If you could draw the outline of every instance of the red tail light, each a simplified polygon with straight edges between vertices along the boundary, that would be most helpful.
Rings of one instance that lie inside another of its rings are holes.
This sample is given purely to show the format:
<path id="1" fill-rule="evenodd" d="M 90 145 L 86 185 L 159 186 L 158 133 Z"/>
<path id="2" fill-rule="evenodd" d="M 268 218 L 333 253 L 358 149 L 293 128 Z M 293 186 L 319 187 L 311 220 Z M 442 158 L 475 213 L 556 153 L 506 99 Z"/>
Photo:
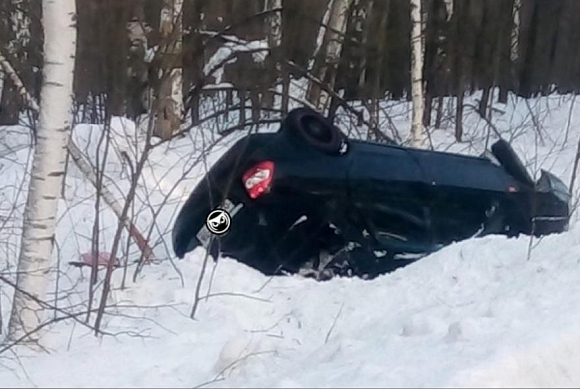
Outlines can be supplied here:
<path id="1" fill-rule="evenodd" d="M 250 198 L 255 199 L 269 190 L 274 174 L 274 163 L 271 161 L 263 161 L 254 166 L 245 173 L 242 178 L 244 186 L 249 194 Z"/>

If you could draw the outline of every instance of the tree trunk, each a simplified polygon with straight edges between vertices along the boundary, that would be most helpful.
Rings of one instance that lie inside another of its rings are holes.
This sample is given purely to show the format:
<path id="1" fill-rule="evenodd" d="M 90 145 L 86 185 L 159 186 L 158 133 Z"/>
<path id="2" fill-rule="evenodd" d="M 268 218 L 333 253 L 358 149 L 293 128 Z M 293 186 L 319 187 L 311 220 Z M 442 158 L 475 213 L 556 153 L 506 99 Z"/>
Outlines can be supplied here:
<path id="1" fill-rule="evenodd" d="M 281 11 L 279 12 L 274 12 L 268 15 L 266 19 L 268 26 L 268 45 L 270 49 L 275 48 L 280 46 L 282 42 L 282 15 Z M 266 0 L 266 11 L 271 10 L 278 9 L 282 8 L 282 0 Z"/>
<path id="2" fill-rule="evenodd" d="M 511 34 L 511 45 L 510 56 L 511 62 L 516 62 L 519 57 L 519 44 L 520 22 L 520 12 L 522 5 L 522 0 L 514 0 L 512 13 L 513 21 L 513 26 Z"/>
<path id="3" fill-rule="evenodd" d="M 377 111 L 378 109 L 378 101 L 384 97 L 384 91 L 381 86 L 382 75 L 384 74 L 384 69 L 387 63 L 386 59 L 387 49 L 386 51 L 387 43 L 387 30 L 390 5 L 390 0 L 387 0 L 383 3 L 385 7 L 381 14 L 377 31 L 380 37 L 378 41 L 378 56 L 373 74 L 373 87 L 372 98 L 377 100 Z"/>
<path id="4" fill-rule="evenodd" d="M 282 101 L 281 106 L 282 104 L 281 110 L 284 115 L 288 113 L 289 107 L 290 82 L 290 76 L 288 68 L 284 63 L 282 66 Z"/>
<path id="5" fill-rule="evenodd" d="M 323 83 L 327 85 L 329 89 L 333 89 L 339 62 L 341 57 L 344 35 L 347 26 L 348 14 L 352 0 L 331 0 L 329 11 L 328 27 L 325 32 L 320 55 L 316 58 L 317 64 L 315 62 L 314 76 Z M 315 83 L 311 81 L 307 94 L 307 99 L 321 111 L 325 110 L 329 102 L 329 95 L 323 91 L 321 87 Z"/>
<path id="6" fill-rule="evenodd" d="M 461 38 L 463 33 L 463 29 L 460 21 L 467 16 L 466 7 L 470 3 L 458 3 L 454 13 L 452 22 L 453 24 L 452 30 L 455 35 L 452 41 L 451 47 L 454 52 L 453 64 L 454 70 L 453 80 L 456 100 L 455 125 L 455 136 L 457 142 L 461 142 L 463 134 L 463 111 L 464 83 L 467 65 L 463 54 L 466 50 L 465 45 Z"/>
<path id="7" fill-rule="evenodd" d="M 483 118 L 487 118 L 487 109 L 489 104 L 489 100 L 491 87 L 487 87 L 483 90 L 481 99 L 479 103 L 478 112 L 479 110 L 479 115 Z"/>
<path id="8" fill-rule="evenodd" d="M 371 14 L 373 10 L 374 1 L 370 0 L 365 4 L 359 5 L 357 25 L 354 29 L 355 31 L 360 30 L 361 39 L 362 39 L 361 45 L 366 55 L 362 55 L 358 80 L 358 85 L 356 93 L 359 96 L 365 96 L 366 98 L 367 91 L 365 87 L 367 83 L 367 78 L 369 77 L 368 70 L 368 64 L 367 60 L 368 54 L 368 49 L 367 49 L 371 31 L 371 20 L 372 22 Z"/>
<path id="9" fill-rule="evenodd" d="M 239 104 L 240 104 L 239 119 L 239 125 L 245 125 L 246 121 L 246 91 L 242 89 L 241 88 L 238 92 Z"/>
<path id="10" fill-rule="evenodd" d="M 16 339 L 31 332 L 41 324 L 42 318 L 41 306 L 27 295 L 30 294 L 42 300 L 49 282 L 50 272 L 52 265 L 52 254 L 59 194 L 65 170 L 66 152 L 70 128 L 76 43 L 75 0 L 63 0 L 57 1 L 43 0 L 44 52 L 44 78 L 41 95 L 39 123 L 27 201 L 24 213 L 24 220 L 16 284 L 18 288 L 15 292 L 9 327 L 9 339 Z"/>
<path id="11" fill-rule="evenodd" d="M 163 6 L 160 19 L 160 31 L 163 42 L 160 50 L 162 58 L 161 81 L 156 117 L 156 124 L 154 134 L 164 139 L 170 138 L 174 132 L 180 128 L 184 114 L 182 83 L 182 65 L 181 61 L 182 49 L 182 33 L 183 29 L 182 20 L 182 16 L 183 0 L 163 0 Z"/>
<path id="12" fill-rule="evenodd" d="M 464 94 L 462 90 L 460 93 L 459 91 L 456 100 L 457 100 L 456 111 L 455 135 L 455 137 L 457 142 L 461 142 L 463 134 L 463 104 Z"/>
<path id="13" fill-rule="evenodd" d="M 278 73 L 281 55 L 282 33 L 282 16 L 281 11 L 271 13 L 266 17 L 268 46 L 270 49 L 270 54 L 268 64 L 266 71 L 271 72 L 275 74 Z M 263 87 L 261 106 L 267 108 L 274 108 L 275 95 L 268 91 L 269 86 L 267 82 Z M 282 8 L 282 0 L 266 0 L 265 11 L 269 11 Z M 272 77 L 276 80 L 278 77 Z"/>
<path id="14" fill-rule="evenodd" d="M 412 145 L 415 147 L 420 147 L 423 140 L 424 93 L 423 88 L 423 47 L 421 11 L 421 0 L 411 0 L 411 70 L 412 116 L 412 125 L 411 129 L 412 139 Z"/>
<path id="15" fill-rule="evenodd" d="M 512 83 L 511 81 L 513 77 L 510 56 L 511 46 L 511 36 L 513 17 L 512 19 L 511 10 L 513 9 L 513 5 L 507 2 L 499 9 L 501 22 L 497 32 L 497 47 L 495 51 L 494 78 L 495 86 L 499 86 L 498 103 L 507 104 L 508 91 Z"/>
<path id="16" fill-rule="evenodd" d="M 454 5 L 454 0 L 444 0 L 446 12 L 446 20 L 449 21 L 453 15 Z"/>
<path id="17" fill-rule="evenodd" d="M 146 60 L 146 53 L 148 46 L 148 35 L 151 29 L 146 23 L 144 14 L 143 5 L 138 3 L 133 11 L 133 16 L 130 21 L 126 23 L 126 28 L 128 44 L 127 67 L 128 76 L 126 90 L 127 110 L 127 115 L 130 119 L 134 120 L 146 112 L 148 108 L 147 99 L 150 90 L 148 70 L 149 72 L 149 66 Z"/>
<path id="18" fill-rule="evenodd" d="M 432 97 L 430 92 L 427 90 L 425 94 L 425 103 L 423 119 L 423 124 L 426 128 L 430 126 L 431 125 L 432 107 L 434 102 L 434 98 Z"/>
<path id="19" fill-rule="evenodd" d="M 443 105 L 443 96 L 439 96 L 438 99 L 437 110 L 435 124 L 435 128 L 439 129 L 440 128 L 441 128 L 442 121 Z"/>

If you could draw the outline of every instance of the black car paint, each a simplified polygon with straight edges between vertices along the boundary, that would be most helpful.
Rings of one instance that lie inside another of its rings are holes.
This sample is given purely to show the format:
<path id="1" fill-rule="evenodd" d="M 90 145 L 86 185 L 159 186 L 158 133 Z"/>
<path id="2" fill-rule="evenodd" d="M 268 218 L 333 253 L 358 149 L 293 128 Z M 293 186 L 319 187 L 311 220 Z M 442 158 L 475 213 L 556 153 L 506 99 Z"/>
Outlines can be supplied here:
<path id="1" fill-rule="evenodd" d="M 233 217 L 231 229 L 224 237 L 216 238 L 210 250 L 214 256 L 219 250 L 267 274 L 277 274 L 281 271 L 296 272 L 307 259 L 322 249 L 332 251 L 349 242 L 356 242 L 369 254 L 376 250 L 387 250 L 390 254 L 431 252 L 444 245 L 479 234 L 498 233 L 511 235 L 561 231 L 565 228 L 569 205 L 556 195 L 551 183 L 561 183 L 555 176 L 545 174 L 544 191 L 519 181 L 489 159 L 352 140 L 348 140 L 348 151 L 341 155 L 329 155 L 287 136 L 287 131 L 250 135 L 238 141 L 211 169 L 194 190 L 178 216 L 174 229 L 174 250 L 180 258 L 200 244 L 195 236 L 204 224 L 206 215 L 228 198 L 235 203 L 243 203 L 243 208 Z M 266 160 L 274 161 L 275 169 L 270 191 L 254 200 L 250 199 L 244 188 L 241 177 L 251 166 Z M 296 221 L 305 214 L 308 220 L 296 225 Z M 540 215 L 539 222 L 533 224 L 531 219 Z"/>

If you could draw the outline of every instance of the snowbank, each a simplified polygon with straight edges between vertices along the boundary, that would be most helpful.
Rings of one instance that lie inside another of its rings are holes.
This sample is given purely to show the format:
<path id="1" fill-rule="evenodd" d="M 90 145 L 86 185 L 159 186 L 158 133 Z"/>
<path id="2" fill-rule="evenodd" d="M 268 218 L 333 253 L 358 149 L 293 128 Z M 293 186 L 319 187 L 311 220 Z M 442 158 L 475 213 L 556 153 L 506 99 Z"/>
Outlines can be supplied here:
<path id="1" fill-rule="evenodd" d="M 195 283 L 203 253 L 198 249 L 179 264 L 186 280 L 183 288 L 168 263 L 149 268 L 144 280 L 124 291 L 114 291 L 114 302 L 125 305 L 148 306 L 156 308 L 119 309 L 120 317 L 108 317 L 107 330 L 113 332 L 131 331 L 144 338 L 133 339 L 125 335 L 95 339 L 86 329 L 70 324 L 55 328 L 47 341 L 53 348 L 52 354 L 38 354 L 22 360 L 26 375 L 20 369 L 0 371 L 1 386 L 107 386 L 190 387 L 217 379 L 211 386 L 226 387 L 402 386 L 407 387 L 442 386 L 578 385 L 580 381 L 579 346 L 580 294 L 580 227 L 567 233 L 547 237 L 538 242 L 528 261 L 528 238 L 510 239 L 498 236 L 481 238 L 452 245 L 408 267 L 370 281 L 339 279 L 324 283 L 293 277 L 269 279 L 231 259 L 221 259 L 216 268 L 209 299 L 202 302 L 194 322 L 188 318 Z M 202 289 L 204 296 L 209 285 L 209 276 Z"/>
<path id="2" fill-rule="evenodd" d="M 164 206 L 151 240 L 160 263 L 146 267 L 137 282 L 113 291 L 110 302 L 118 307 L 109 310 L 104 329 L 114 335 L 97 338 L 79 323 L 64 322 L 52 328 L 43 341 L 50 354 L 18 349 L 19 361 L 10 353 L 0 356 L 0 386 L 85 387 L 189 387 L 201 385 L 213 387 L 336 387 L 513 386 L 580 386 L 580 225 L 575 217 L 569 232 L 536 239 L 490 236 L 461 242 L 447 247 L 410 266 L 371 281 L 339 279 L 321 283 L 298 277 L 268 278 L 234 260 L 222 257 L 215 268 L 211 265 L 200 290 L 209 297 L 201 301 L 194 321 L 189 318 L 195 287 L 205 253 L 200 248 L 172 266 L 167 245 L 174 213 L 210 163 L 227 149 L 228 143 L 216 148 L 205 163 L 196 163 L 202 145 L 213 141 L 199 130 L 167 148 L 155 149 L 137 194 L 138 226 L 147 231 L 157 207 Z M 580 114 L 574 114 L 565 143 L 570 100 L 549 98 L 530 103 L 542 116 L 543 145 L 533 131 L 515 131 L 514 145 L 532 169 L 547 168 L 568 182 L 580 127 Z M 62 203 L 58 234 L 61 256 L 65 262 L 89 250 L 93 210 L 93 189 L 73 170 L 67 178 L 67 197 Z M 489 129 L 471 115 L 465 115 L 472 142 L 452 145 L 452 132 L 440 129 L 432 133 L 436 148 L 479 155 Z M 139 134 L 138 128 L 114 124 L 117 152 L 111 153 L 110 178 L 120 199 L 127 187 L 127 174 L 119 152 L 135 153 L 126 139 Z M 14 198 L 28 152 L 23 149 L 3 160 L 2 178 L 13 184 L 2 196 L 3 202 Z M 495 121 L 502 132 L 511 134 L 519 123 L 529 127 L 529 109 L 520 101 Z M 62 283 L 86 299 L 87 275 L 63 265 Z M 94 160 L 99 132 L 87 125 L 75 129 L 75 140 Z M 117 220 L 103 208 L 102 247 L 107 250 Z M 13 227 L 7 259 L 17 250 L 17 227 Z M 120 285 L 121 272 L 115 272 L 115 286 Z M 542 108 L 549 105 L 552 113 L 546 117 Z M 1 307 L 6 315 L 6 296 Z M 67 302 L 76 302 L 74 294 Z"/>

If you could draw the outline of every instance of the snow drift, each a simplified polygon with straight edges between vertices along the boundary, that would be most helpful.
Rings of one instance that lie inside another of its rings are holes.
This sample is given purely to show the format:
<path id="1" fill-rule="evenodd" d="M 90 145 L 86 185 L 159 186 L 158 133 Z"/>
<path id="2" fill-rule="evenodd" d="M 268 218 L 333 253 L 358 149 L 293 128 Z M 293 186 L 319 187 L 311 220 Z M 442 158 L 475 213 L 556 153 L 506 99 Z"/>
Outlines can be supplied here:
<path id="1" fill-rule="evenodd" d="M 129 331 L 143 339 L 132 339 L 124 335 L 99 339 L 87 335 L 87 330 L 71 324 L 56 327 L 50 337 L 51 354 L 30 355 L 22 361 L 26 375 L 20 369 L 0 371 L 1 386 L 122 386 L 189 387 L 211 382 L 210 386 L 229 387 L 329 387 L 518 386 L 577 386 L 580 381 L 580 309 L 580 229 L 548 237 L 539 242 L 528 259 L 528 238 L 512 239 L 495 236 L 455 244 L 412 265 L 371 281 L 339 279 L 321 283 L 296 277 L 268 278 L 230 259 L 222 258 L 217 265 L 208 299 L 202 303 L 193 322 L 187 316 L 192 299 L 192 289 L 204 254 L 198 249 L 178 265 L 187 279 L 183 288 L 168 263 L 149 268 L 145 280 L 125 291 L 114 291 L 114 301 L 134 308 L 120 309 L 109 318 L 106 329 L 111 332 Z M 209 276 L 202 288 L 205 294 L 209 285 Z"/>
<path id="2" fill-rule="evenodd" d="M 90 330 L 73 322 L 62 322 L 45 335 L 44 343 L 49 353 L 18 348 L 19 361 L 10 353 L 0 354 L 0 386 L 85 387 L 196 387 L 291 387 L 576 386 L 580 384 L 580 226 L 575 215 L 568 232 L 531 240 L 526 235 L 513 240 L 502 236 L 489 236 L 453 244 L 407 267 L 369 281 L 339 278 L 323 283 L 295 276 L 268 278 L 228 257 L 210 265 L 201 287 L 202 298 L 194 320 L 189 319 L 194 292 L 205 252 L 198 248 L 173 266 L 165 252 L 174 212 L 203 174 L 203 166 L 192 167 L 200 131 L 168 148 L 155 150 L 138 193 L 137 210 L 143 211 L 136 223 L 146 231 L 152 219 L 152 211 L 170 194 L 151 241 L 161 261 L 144 269 L 137 281 L 119 290 L 121 272 L 115 271 L 115 285 L 104 329 L 112 335 L 96 339 Z M 525 158 L 533 172 L 544 166 L 569 182 L 580 120 L 577 114 L 572 117 L 569 138 L 564 142 L 570 105 L 565 100 L 539 100 L 533 107 L 551 104 L 551 112 L 543 120 L 544 145 L 530 129 L 524 133 L 512 127 L 530 121 L 528 109 L 522 102 L 509 107 L 509 111 L 496 120 L 499 130 L 513 135 L 516 151 Z M 74 169 L 67 178 L 67 199 L 63 200 L 58 232 L 61 256 L 67 260 L 89 250 L 93 207 L 90 187 Z M 476 142 L 452 145 L 450 132 L 438 130 L 431 135 L 438 148 L 474 154 L 482 153 L 489 128 L 469 115 L 465 118 Z M 87 289 L 87 276 L 62 264 L 63 282 L 83 297 Z M 110 177 L 119 187 L 114 189 L 119 198 L 128 184 L 120 166 L 122 159 L 112 155 Z M 1 175 L 15 185 L 21 181 L 23 165 L 14 157 L 2 167 Z M 111 213 L 103 209 L 103 248 L 108 246 L 116 221 Z M 75 134 L 90 156 L 95 142 L 86 126 Z M 9 234 L 11 252 L 17 241 L 17 233 Z M 2 295 L 2 311 L 6 316 L 8 296 Z M 176 181 L 185 171 L 188 178 L 172 189 Z M 25 162 L 27 150 L 14 151 Z M 0 199 L 15 199 L 8 191 Z M 119 148 L 126 138 L 118 136 Z M 208 161 L 220 155 L 219 148 Z"/>

